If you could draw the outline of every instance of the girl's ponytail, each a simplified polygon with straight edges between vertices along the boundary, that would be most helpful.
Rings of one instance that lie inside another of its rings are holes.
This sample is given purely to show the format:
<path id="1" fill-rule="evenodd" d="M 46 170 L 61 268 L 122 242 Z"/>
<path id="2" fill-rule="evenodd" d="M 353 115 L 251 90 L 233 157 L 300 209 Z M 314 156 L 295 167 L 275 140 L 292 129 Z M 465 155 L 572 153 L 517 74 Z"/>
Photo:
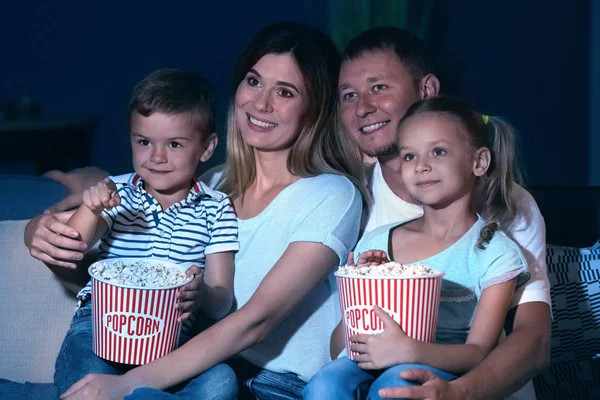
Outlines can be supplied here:
<path id="1" fill-rule="evenodd" d="M 492 155 L 491 164 L 486 173 L 481 179 L 479 192 L 482 208 L 481 214 L 486 223 L 480 233 L 480 237 L 477 243 L 478 248 L 485 249 L 501 222 L 512 220 L 515 216 L 517 208 L 517 201 L 515 193 L 515 183 L 522 183 L 521 173 L 517 163 L 516 140 L 516 134 L 514 128 L 507 122 L 497 117 L 481 116 L 485 126 L 490 136 Z"/>

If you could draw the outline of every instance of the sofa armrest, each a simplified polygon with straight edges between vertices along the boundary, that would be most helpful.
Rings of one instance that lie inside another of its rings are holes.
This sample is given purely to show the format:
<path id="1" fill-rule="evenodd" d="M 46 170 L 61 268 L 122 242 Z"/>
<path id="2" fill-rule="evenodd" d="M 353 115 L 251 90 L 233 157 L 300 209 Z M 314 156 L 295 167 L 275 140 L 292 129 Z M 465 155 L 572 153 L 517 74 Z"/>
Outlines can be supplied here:
<path id="1" fill-rule="evenodd" d="M 23 234 L 27 220 L 0 221 L 0 335 L 3 339 L 0 343 L 0 377 L 16 381 L 53 382 L 54 365 L 62 340 L 68 329 L 77 302 L 75 296 L 67 291 L 44 264 L 30 256 L 29 252 L 23 242 Z"/>

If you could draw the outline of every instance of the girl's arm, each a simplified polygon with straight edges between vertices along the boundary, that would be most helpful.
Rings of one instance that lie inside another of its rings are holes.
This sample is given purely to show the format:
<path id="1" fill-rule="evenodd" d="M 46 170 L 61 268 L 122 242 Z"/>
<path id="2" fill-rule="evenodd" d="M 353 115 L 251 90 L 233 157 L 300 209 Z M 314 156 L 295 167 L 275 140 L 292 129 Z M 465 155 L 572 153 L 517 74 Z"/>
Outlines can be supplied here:
<path id="1" fill-rule="evenodd" d="M 215 365 L 263 340 L 279 322 L 324 280 L 337 264 L 339 260 L 335 252 L 321 243 L 307 242 L 294 242 L 287 249 L 261 283 L 249 301 L 241 308 L 193 338 L 177 350 L 146 365 L 136 368 L 121 376 L 90 375 L 73 385 L 61 398 L 66 399 L 77 399 L 88 393 L 104 393 L 111 391 L 110 395 L 124 396 L 132 392 L 135 388 L 144 386 L 163 389 L 196 376 Z"/>
<path id="2" fill-rule="evenodd" d="M 503 328 L 505 319 L 510 306 L 516 283 L 516 278 L 509 281 L 489 287 L 483 290 L 466 343 L 462 345 L 445 345 L 425 343 L 416 341 L 415 352 L 416 356 L 414 363 L 427 365 L 459 375 L 467 372 L 482 362 L 485 358 L 497 344 Z"/>
<path id="3" fill-rule="evenodd" d="M 398 364 L 421 364 L 430 366 L 459 375 L 468 371 L 480 363 L 493 348 L 497 345 L 509 307 L 516 283 L 516 278 L 509 281 L 488 287 L 482 292 L 471 328 L 465 344 L 455 345 L 446 345 L 422 342 L 408 337 L 400 328 L 394 320 L 381 309 L 376 309 L 377 314 L 386 324 L 386 330 L 380 335 L 354 335 L 351 340 L 355 342 L 352 346 L 352 350 L 361 354 L 354 359 L 359 362 L 359 367 L 366 369 L 382 369 Z"/>

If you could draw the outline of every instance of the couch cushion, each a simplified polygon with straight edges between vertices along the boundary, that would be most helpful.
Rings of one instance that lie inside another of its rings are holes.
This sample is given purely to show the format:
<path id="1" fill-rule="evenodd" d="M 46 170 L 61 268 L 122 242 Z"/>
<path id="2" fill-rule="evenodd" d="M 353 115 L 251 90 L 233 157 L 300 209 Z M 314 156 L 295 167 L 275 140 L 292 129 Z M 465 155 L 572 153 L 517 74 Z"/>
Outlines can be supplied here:
<path id="1" fill-rule="evenodd" d="M 46 266 L 31 257 L 23 242 L 23 233 L 27 220 L 0 222 L 0 338 L 0 377 L 16 381 L 53 382 L 54 363 L 64 336 L 68 329 L 76 304 L 75 296 L 67 292 Z"/>
<path id="2" fill-rule="evenodd" d="M 598 353 L 600 353 L 600 244 L 584 249 L 547 245 L 547 262 L 551 293 L 553 311 L 551 353 L 551 368 L 534 380 L 538 399 L 548 399 L 599 398 L 600 380 Z M 579 395 L 585 393 L 584 397 Z"/>
<path id="3" fill-rule="evenodd" d="M 68 194 L 68 190 L 60 184 L 47 178 L 34 176 L 22 175 L 4 175 L 0 174 L 0 186 L 2 189 L 2 196 L 0 196 L 0 221 L 7 220 L 18 220 L 31 218 L 42 213 L 46 209 L 53 205 L 64 198 Z"/>

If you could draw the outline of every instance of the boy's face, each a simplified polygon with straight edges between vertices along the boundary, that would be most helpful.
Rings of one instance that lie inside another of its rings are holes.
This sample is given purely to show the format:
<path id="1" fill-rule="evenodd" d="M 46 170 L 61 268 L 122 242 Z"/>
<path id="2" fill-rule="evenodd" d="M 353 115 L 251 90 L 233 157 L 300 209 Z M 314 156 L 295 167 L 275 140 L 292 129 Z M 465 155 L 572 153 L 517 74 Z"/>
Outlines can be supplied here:
<path id="1" fill-rule="evenodd" d="M 212 154 L 217 142 L 216 135 L 211 133 L 205 134 L 200 132 L 193 122 L 190 116 L 184 114 L 174 115 L 156 112 L 147 118 L 136 112 L 132 112 L 130 121 L 132 152 L 134 169 L 145 183 L 145 188 L 153 197 L 170 196 L 182 197 L 178 201 L 186 197 L 189 190 L 199 162 L 208 160 Z"/>

